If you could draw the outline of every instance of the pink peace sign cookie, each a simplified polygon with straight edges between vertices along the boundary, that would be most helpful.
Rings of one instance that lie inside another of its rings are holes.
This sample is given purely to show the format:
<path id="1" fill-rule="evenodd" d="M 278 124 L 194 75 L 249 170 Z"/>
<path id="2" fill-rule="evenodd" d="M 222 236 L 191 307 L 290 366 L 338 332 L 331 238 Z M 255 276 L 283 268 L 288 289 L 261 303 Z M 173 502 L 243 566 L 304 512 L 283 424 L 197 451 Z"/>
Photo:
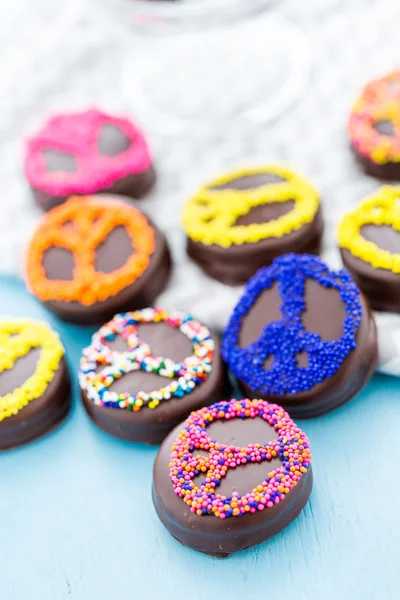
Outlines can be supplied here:
<path id="1" fill-rule="evenodd" d="M 113 116 L 96 109 L 91 109 L 83 112 L 59 115 L 48 120 L 40 131 L 26 142 L 25 163 L 25 175 L 40 206 L 47 210 L 65 201 L 68 196 L 93 194 L 101 192 L 121 194 L 134 198 L 140 198 L 151 188 L 155 181 L 155 176 L 150 151 L 143 133 L 138 126 L 126 117 Z"/>

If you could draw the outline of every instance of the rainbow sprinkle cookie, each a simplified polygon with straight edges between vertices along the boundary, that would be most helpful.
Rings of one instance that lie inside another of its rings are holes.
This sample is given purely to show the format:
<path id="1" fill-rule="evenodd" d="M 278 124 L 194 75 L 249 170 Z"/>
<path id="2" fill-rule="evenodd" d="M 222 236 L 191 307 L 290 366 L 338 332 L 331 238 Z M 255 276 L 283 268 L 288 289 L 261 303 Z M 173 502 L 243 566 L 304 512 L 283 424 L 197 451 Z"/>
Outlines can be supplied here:
<path id="1" fill-rule="evenodd" d="M 224 283 L 243 283 L 260 267 L 271 263 L 276 256 L 290 251 L 318 253 L 323 227 L 320 211 L 319 195 L 313 186 L 304 178 L 285 167 L 267 166 L 235 171 L 222 176 L 200 188 L 196 195 L 185 204 L 183 215 L 183 222 L 188 241 L 188 253 L 208 274 Z"/>
<path id="2" fill-rule="evenodd" d="M 57 334 L 44 323 L 29 321 L 10 320 L 0 322 L 0 449 L 5 449 L 25 443 L 39 436 L 66 415 L 69 405 L 67 396 L 69 381 L 64 358 L 64 349 Z M 28 371 L 32 374 L 28 378 L 22 379 Z"/>
<path id="3" fill-rule="evenodd" d="M 91 346 L 85 349 L 81 360 L 79 377 L 81 388 L 86 391 L 89 398 L 97 405 L 130 410 L 138 412 L 144 405 L 153 410 L 163 401 L 173 397 L 180 398 L 190 393 L 210 375 L 214 351 L 214 343 L 209 330 L 191 317 L 178 312 L 173 313 L 160 309 L 147 308 L 139 311 L 117 315 L 93 336 Z M 193 342 L 193 354 L 180 363 L 167 358 L 153 356 L 149 345 L 140 339 L 137 331 L 139 323 L 158 323 L 163 321 L 172 327 L 176 328 Z M 136 394 L 124 393 L 118 394 L 109 390 L 113 382 L 130 372 L 138 370 L 154 373 L 168 380 L 163 388 L 147 393 L 140 391 Z M 128 350 L 124 352 L 112 350 L 108 344 L 120 334 L 127 343 Z M 98 367 L 105 367 L 99 372 Z"/>
<path id="4" fill-rule="evenodd" d="M 221 519 L 241 516 L 270 508 L 284 500 L 286 495 L 296 486 L 302 475 L 307 472 L 311 459 L 308 440 L 304 433 L 296 426 L 285 411 L 280 407 L 261 400 L 246 400 L 222 402 L 209 408 L 205 408 L 189 416 L 172 447 L 170 467 L 170 476 L 175 492 L 190 508 L 191 512 L 201 515 L 213 515 Z M 215 420 L 222 419 L 228 420 L 237 418 L 244 419 L 261 417 L 278 432 L 278 438 L 264 445 L 252 444 L 245 448 L 218 443 L 207 435 L 207 426 Z M 226 497 L 217 492 L 221 479 L 228 475 L 229 468 L 237 468 L 249 462 L 266 462 L 278 456 L 282 461 L 282 466 L 268 473 L 256 488 L 243 495 L 233 492 L 232 496 Z M 199 487 L 193 484 L 193 480 L 200 472 L 204 472 L 206 476 L 205 482 Z M 196 455 L 196 450 L 208 452 L 209 456 Z"/>
<path id="5" fill-rule="evenodd" d="M 400 192 L 400 186 L 384 186 L 375 193 L 364 200 L 352 211 L 345 215 L 338 226 L 338 240 L 344 264 L 350 272 L 368 298 L 372 307 L 381 310 L 400 311 L 400 208 L 399 204 Z"/>
<path id="6" fill-rule="evenodd" d="M 158 516 L 173 536 L 186 545 L 204 553 L 221 558 L 264 541 L 279 532 L 298 516 L 308 500 L 312 486 L 311 457 L 310 445 L 306 435 L 280 406 L 258 399 L 233 400 L 221 402 L 194 412 L 170 434 L 161 447 L 154 465 L 153 500 Z M 253 440 L 244 444 L 239 442 L 244 439 Z M 226 440 L 220 443 L 219 436 Z"/>
<path id="7" fill-rule="evenodd" d="M 387 75 L 371 82 L 366 85 L 353 107 L 349 118 L 348 129 L 352 146 L 361 164 L 366 172 L 376 177 L 388 179 L 398 179 L 400 175 L 400 112 L 399 108 L 400 94 L 400 71 L 395 71 Z"/>

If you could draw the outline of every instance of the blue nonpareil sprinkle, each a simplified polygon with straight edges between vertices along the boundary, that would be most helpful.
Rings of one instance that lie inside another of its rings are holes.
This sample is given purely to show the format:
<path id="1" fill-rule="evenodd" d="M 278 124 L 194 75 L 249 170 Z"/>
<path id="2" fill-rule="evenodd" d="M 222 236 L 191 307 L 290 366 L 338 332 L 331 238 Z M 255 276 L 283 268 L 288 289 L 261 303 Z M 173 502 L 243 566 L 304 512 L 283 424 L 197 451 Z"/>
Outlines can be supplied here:
<path id="1" fill-rule="evenodd" d="M 311 389 L 318 383 L 335 375 L 349 354 L 356 346 L 356 335 L 362 319 L 362 307 L 359 290 L 349 274 L 343 270 L 337 272 L 331 271 L 323 261 L 316 256 L 289 254 L 275 259 L 271 266 L 260 269 L 246 285 L 245 290 L 234 310 L 225 331 L 222 346 L 222 356 L 238 379 L 244 382 L 250 389 L 266 395 L 282 396 L 288 394 L 297 394 Z M 337 290 L 343 303 L 346 314 L 343 325 L 343 333 L 338 340 L 324 340 L 316 333 L 305 330 L 302 320 L 302 314 L 306 308 L 304 296 L 305 284 L 308 279 L 312 279 L 324 287 Z M 277 283 L 282 302 L 280 308 L 282 315 L 281 321 L 266 323 L 259 338 L 247 347 L 239 347 L 239 334 L 244 320 L 262 292 L 270 288 Z M 299 367 L 297 363 L 297 355 L 306 351 L 308 358 L 308 367 Z M 264 365 L 269 357 L 273 357 L 271 369 L 265 370 Z"/>

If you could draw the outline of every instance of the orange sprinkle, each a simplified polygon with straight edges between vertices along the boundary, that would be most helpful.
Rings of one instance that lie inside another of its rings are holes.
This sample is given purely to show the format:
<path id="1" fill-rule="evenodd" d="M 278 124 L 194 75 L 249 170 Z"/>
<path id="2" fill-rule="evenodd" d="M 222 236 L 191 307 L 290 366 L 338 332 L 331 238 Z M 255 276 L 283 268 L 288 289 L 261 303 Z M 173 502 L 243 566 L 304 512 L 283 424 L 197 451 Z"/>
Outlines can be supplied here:
<path id="1" fill-rule="evenodd" d="M 73 197 L 62 205 L 53 209 L 43 216 L 28 248 L 26 271 L 27 283 L 34 295 L 43 302 L 50 301 L 78 302 L 85 305 L 90 305 L 107 300 L 135 282 L 147 268 L 155 248 L 155 240 L 154 231 L 143 214 L 134 207 L 112 199 L 106 200 L 94 197 L 82 198 Z M 122 267 L 110 273 L 99 272 L 95 270 L 96 250 L 116 227 L 124 227 L 132 242 L 132 246 L 135 250 Z M 51 247 L 64 248 L 73 254 L 75 266 L 72 281 L 56 280 L 48 280 L 42 261 L 46 252 Z"/>

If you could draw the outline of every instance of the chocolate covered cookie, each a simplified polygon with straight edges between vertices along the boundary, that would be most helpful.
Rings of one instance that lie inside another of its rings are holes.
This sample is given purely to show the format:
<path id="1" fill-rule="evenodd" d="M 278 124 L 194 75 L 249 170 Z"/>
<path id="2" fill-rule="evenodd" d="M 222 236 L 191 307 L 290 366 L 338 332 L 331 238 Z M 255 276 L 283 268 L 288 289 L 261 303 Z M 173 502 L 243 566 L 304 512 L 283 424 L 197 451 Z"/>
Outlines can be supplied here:
<path id="1" fill-rule="evenodd" d="M 158 443 L 164 439 L 168 432 L 192 411 L 221 399 L 225 394 L 227 387 L 224 370 L 220 356 L 218 338 L 203 325 L 188 315 L 156 308 L 147 308 L 142 310 L 117 315 L 93 336 L 91 345 L 83 351 L 79 377 L 84 405 L 91 419 L 102 429 L 119 438 L 130 441 Z"/>
<path id="2" fill-rule="evenodd" d="M 297 517 L 307 502 L 312 488 L 311 452 L 307 437 L 280 406 L 261 400 L 244 399 L 218 403 L 193 413 L 165 439 L 155 460 L 153 480 L 153 502 L 159 518 L 174 538 L 189 547 L 214 557 L 224 558 L 235 552 L 259 544 L 282 530 Z"/>
<path id="3" fill-rule="evenodd" d="M 152 187 L 155 181 L 155 174 L 149 149 L 143 131 L 128 118 L 109 115 L 96 109 L 92 109 L 81 113 L 59 115 L 50 119 L 37 134 L 27 141 L 25 153 L 25 174 L 37 202 L 46 211 L 64 202 L 71 194 L 84 196 L 102 192 L 119 194 L 139 199 Z"/>
<path id="4" fill-rule="evenodd" d="M 101 323 L 113 316 L 117 311 L 140 308 L 153 302 L 166 285 L 171 267 L 169 249 L 164 235 L 136 208 L 122 201 L 121 197 L 93 196 L 82 199 L 75 197 L 43 216 L 28 247 L 26 266 L 26 283 L 33 294 L 50 310 L 66 321 L 83 324 Z"/>
<path id="5" fill-rule="evenodd" d="M 290 252 L 319 253 L 323 229 L 323 224 L 318 193 L 307 180 L 285 167 L 267 166 L 236 171 L 222 176 L 202 187 L 194 197 L 187 202 L 184 208 L 183 220 L 187 239 L 187 253 L 207 274 L 223 283 L 233 285 L 245 283 L 260 267 L 269 265 L 275 257 Z"/>
<path id="6" fill-rule="evenodd" d="M 359 204 L 357 208 L 345 215 L 339 225 L 338 232 L 338 239 L 343 263 L 366 296 L 372 308 L 394 312 L 400 312 L 400 208 L 399 204 L 400 192 L 400 187 L 385 186 Z"/>
<path id="7" fill-rule="evenodd" d="M 43 435 L 60 424 L 67 414 L 70 407 L 70 383 L 67 365 L 64 356 L 64 349 L 57 334 L 44 323 L 29 321 L 10 320 L 0 322 L 0 450 L 4 450 L 25 444 Z"/>
<path id="8" fill-rule="evenodd" d="M 400 180 L 400 71 L 398 70 L 383 77 L 368 83 L 365 87 L 354 105 L 349 118 L 348 129 L 352 147 L 358 160 L 365 172 L 377 178 L 391 180 Z"/>
<path id="9" fill-rule="evenodd" d="M 345 403 L 361 390 L 374 371 L 377 359 L 377 341 L 376 326 L 371 311 L 356 285 L 346 271 L 332 271 L 318 257 L 291 254 L 276 259 L 270 267 L 261 269 L 248 283 L 243 294 L 233 312 L 225 331 L 222 348 L 223 357 L 238 380 L 245 394 L 279 402 L 293 417 L 311 417 L 324 413 Z"/>

